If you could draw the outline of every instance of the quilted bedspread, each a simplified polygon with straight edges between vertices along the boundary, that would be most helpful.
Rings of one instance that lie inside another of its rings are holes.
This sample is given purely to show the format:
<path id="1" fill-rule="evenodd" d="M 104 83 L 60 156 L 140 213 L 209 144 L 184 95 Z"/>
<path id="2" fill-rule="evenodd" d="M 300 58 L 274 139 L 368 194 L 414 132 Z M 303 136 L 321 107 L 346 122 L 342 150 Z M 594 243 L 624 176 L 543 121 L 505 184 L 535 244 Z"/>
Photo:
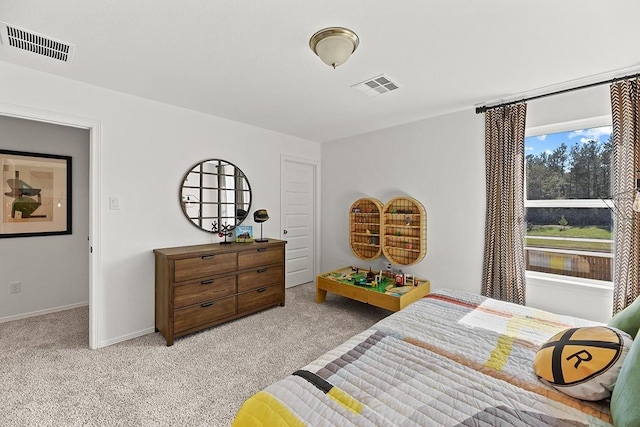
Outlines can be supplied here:
<path id="1" fill-rule="evenodd" d="M 538 346 L 557 332 L 570 327 L 595 325 L 596 323 L 495 300 L 459 291 L 442 289 L 435 291 L 404 309 L 387 317 L 301 369 L 257 393 L 245 402 L 236 417 L 233 426 L 492 426 L 611 426 L 608 402 L 585 402 L 571 398 L 541 383 L 531 367 Z"/>

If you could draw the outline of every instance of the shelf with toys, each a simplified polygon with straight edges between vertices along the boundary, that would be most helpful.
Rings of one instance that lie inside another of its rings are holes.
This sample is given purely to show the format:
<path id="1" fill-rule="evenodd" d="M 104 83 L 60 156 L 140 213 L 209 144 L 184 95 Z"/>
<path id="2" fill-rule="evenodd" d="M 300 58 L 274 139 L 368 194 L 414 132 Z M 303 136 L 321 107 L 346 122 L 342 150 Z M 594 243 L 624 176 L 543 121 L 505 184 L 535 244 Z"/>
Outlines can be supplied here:
<path id="1" fill-rule="evenodd" d="M 372 260 L 383 254 L 391 263 L 401 265 L 412 265 L 423 259 L 426 253 L 426 212 L 422 204 L 415 199 L 408 197 L 396 197 L 384 205 L 378 200 L 374 198 L 362 198 L 355 201 L 351 207 L 350 214 L 350 245 L 353 252 L 358 258 L 365 260 Z"/>
<path id="2" fill-rule="evenodd" d="M 395 264 L 406 265 L 412 265 L 422 260 L 426 253 L 426 212 L 422 204 L 415 199 L 408 197 L 397 197 L 386 203 L 383 209 L 383 243 L 382 252 L 389 261 Z"/>
<path id="3" fill-rule="evenodd" d="M 352 204 L 350 212 L 350 245 L 353 252 L 358 258 L 365 260 L 370 260 L 379 257 L 381 253 L 380 239 L 382 203 L 378 200 L 374 198 L 362 198 L 357 200 Z"/>

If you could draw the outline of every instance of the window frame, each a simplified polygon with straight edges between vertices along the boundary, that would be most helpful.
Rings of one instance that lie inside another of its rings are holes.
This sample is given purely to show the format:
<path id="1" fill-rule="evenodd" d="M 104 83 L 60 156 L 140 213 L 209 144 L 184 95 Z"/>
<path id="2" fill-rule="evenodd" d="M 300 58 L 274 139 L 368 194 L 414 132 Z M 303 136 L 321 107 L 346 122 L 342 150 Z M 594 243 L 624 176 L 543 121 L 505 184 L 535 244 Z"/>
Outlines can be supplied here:
<path id="1" fill-rule="evenodd" d="M 524 139 L 541 135 L 608 126 L 612 126 L 612 115 L 601 116 L 538 126 L 526 127 Z M 612 199 L 578 199 L 556 200 L 527 200 L 527 194 L 526 152 L 523 157 L 524 175 L 524 209 L 531 208 L 606 208 L 610 209 L 613 204 Z M 535 271 L 525 270 L 525 277 L 527 281 L 543 282 L 548 284 L 561 283 L 573 286 L 583 286 L 593 288 L 613 289 L 613 282 L 547 273 Z M 526 231 L 524 244 L 526 249 Z M 615 245 L 611 254 L 613 258 Z"/>

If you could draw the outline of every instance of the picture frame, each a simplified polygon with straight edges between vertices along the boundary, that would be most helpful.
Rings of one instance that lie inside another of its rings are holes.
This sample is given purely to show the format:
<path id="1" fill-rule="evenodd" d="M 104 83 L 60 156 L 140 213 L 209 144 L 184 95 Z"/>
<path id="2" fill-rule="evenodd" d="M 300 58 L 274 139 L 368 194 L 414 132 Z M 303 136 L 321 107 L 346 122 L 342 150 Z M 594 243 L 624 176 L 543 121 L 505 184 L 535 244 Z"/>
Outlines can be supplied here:
<path id="1" fill-rule="evenodd" d="M 2 209 L 0 209 L 0 238 L 7 238 L 72 234 L 72 158 L 69 156 L 17 151 L 0 149 L 0 175 L 2 183 Z"/>
<path id="2" fill-rule="evenodd" d="M 251 226 L 246 226 L 240 225 L 236 227 L 236 241 L 239 242 L 252 242 L 254 241 L 253 232 L 253 227 Z"/>

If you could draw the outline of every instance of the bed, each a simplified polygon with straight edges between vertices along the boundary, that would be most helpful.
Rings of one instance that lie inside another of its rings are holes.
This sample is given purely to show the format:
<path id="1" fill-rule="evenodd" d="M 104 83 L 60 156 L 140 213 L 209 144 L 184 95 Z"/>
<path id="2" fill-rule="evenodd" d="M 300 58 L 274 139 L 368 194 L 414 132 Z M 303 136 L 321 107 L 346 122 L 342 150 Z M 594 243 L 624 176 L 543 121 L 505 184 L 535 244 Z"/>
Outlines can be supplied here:
<path id="1" fill-rule="evenodd" d="M 608 400 L 593 402 L 578 400 L 542 383 L 537 377 L 532 367 L 534 357 L 541 344 L 557 333 L 568 328 L 594 326 L 594 322 L 551 313 L 455 290 L 438 289 L 404 309 L 387 317 L 306 366 L 252 396 L 243 404 L 234 421 L 234 426 L 486 426 L 612 426 Z"/>

